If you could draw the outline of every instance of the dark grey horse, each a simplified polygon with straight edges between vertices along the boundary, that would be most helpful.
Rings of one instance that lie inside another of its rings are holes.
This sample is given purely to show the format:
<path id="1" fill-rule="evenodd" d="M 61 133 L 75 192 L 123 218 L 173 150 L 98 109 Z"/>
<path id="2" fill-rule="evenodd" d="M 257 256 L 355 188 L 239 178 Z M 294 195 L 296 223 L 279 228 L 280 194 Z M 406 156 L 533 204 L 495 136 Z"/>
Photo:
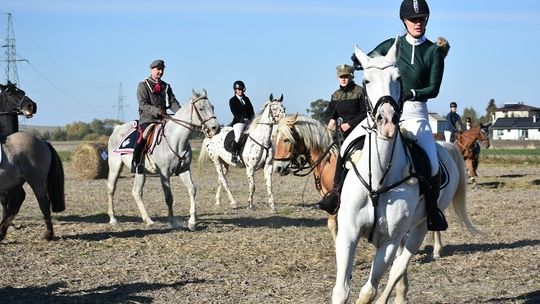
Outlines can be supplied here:
<path id="1" fill-rule="evenodd" d="M 18 132 L 17 114 L 21 114 L 30 117 L 36 112 L 36 105 L 25 93 L 9 82 L 6 86 L 0 84 L 0 115 L 3 129 L 0 130 L 1 153 L 0 170 L 0 199 L 3 209 L 2 219 L 0 223 L 0 240 L 4 239 L 8 228 L 14 218 L 19 211 L 26 195 L 23 186 L 26 181 L 33 190 L 42 211 L 46 225 L 45 240 L 52 240 L 54 235 L 51 217 L 51 211 L 58 212 L 65 210 L 64 185 L 64 173 L 62 163 L 55 149 L 47 142 L 27 133 Z"/>

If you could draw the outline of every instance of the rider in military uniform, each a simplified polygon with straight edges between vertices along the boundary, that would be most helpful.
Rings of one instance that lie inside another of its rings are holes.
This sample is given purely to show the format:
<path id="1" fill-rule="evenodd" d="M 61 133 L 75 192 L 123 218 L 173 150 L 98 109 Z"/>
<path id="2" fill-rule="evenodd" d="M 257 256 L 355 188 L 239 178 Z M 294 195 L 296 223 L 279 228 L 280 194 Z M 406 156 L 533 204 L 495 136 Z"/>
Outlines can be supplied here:
<path id="1" fill-rule="evenodd" d="M 364 91 L 363 87 L 357 85 L 354 81 L 354 67 L 344 64 L 342 64 L 336 67 L 337 73 L 337 77 L 340 87 L 332 94 L 330 103 L 324 113 L 323 118 L 330 129 L 340 128 L 336 132 L 342 132 L 346 138 L 356 126 L 367 117 L 367 109 L 364 97 Z M 315 207 L 333 214 L 337 211 L 338 204 L 342 181 L 348 170 L 344 170 L 342 158 L 338 152 L 338 158 L 336 162 L 336 169 L 334 179 L 334 186 L 333 190 L 327 193 L 324 198 L 315 205 Z"/>
<path id="2" fill-rule="evenodd" d="M 139 136 L 134 148 L 131 173 L 143 174 L 144 167 L 140 165 L 143 149 L 146 143 L 146 138 L 144 138 L 144 130 L 149 126 L 153 124 L 158 123 L 167 115 L 167 109 L 171 109 L 175 113 L 181 108 L 169 84 L 165 82 L 161 79 L 164 73 L 165 65 L 163 60 L 154 60 L 150 65 L 150 76 L 139 83 L 137 90 L 137 96 L 139 107 L 139 115 L 140 115 L 138 128 Z"/>

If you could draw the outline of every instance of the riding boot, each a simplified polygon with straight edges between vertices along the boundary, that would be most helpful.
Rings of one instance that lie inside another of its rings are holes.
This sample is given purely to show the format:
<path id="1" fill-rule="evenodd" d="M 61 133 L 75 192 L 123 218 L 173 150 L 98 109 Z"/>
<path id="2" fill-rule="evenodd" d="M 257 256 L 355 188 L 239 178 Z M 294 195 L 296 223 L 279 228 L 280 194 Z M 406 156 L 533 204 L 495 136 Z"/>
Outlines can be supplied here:
<path id="1" fill-rule="evenodd" d="M 330 214 L 336 214 L 339 208 L 339 203 L 340 193 L 342 186 L 342 182 L 345 175 L 347 174 L 348 170 L 344 168 L 342 157 L 338 154 L 336 162 L 336 168 L 334 178 L 334 185 L 333 189 L 324 196 L 319 202 L 315 204 L 315 208 L 326 211 Z"/>
<path id="2" fill-rule="evenodd" d="M 440 192 L 441 176 L 440 170 L 436 175 L 431 178 L 431 184 L 429 188 L 425 194 L 425 200 L 427 216 L 427 225 L 429 231 L 443 231 L 448 228 L 448 224 L 445 218 L 444 214 L 437 206 L 437 204 Z"/>
<path id="3" fill-rule="evenodd" d="M 231 143 L 231 161 L 232 163 L 236 163 L 238 162 L 239 146 L 239 145 L 234 139 Z"/>
<path id="4" fill-rule="evenodd" d="M 144 139 L 139 142 L 136 142 L 134 147 L 131 168 L 131 173 L 133 173 L 142 174 L 144 170 L 144 165 L 140 164 L 142 155 L 142 152 L 146 143 L 146 139 L 145 141 Z"/>

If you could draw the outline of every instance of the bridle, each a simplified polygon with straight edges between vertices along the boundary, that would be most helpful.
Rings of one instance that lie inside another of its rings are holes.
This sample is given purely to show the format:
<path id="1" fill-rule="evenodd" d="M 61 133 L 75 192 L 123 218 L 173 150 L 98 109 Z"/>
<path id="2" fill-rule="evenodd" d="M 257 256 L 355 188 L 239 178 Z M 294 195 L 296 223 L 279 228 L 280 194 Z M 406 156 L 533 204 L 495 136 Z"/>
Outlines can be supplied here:
<path id="1" fill-rule="evenodd" d="M 400 119 L 403 101 L 403 96 L 400 97 L 400 103 L 396 102 L 394 98 L 388 95 L 380 97 L 373 107 L 366 89 L 366 84 L 364 81 L 364 98 L 369 118 L 373 124 L 365 127 L 368 139 L 367 146 L 363 148 L 364 151 L 367 147 L 368 155 L 368 172 L 367 181 L 360 173 L 356 164 L 352 162 L 353 169 L 356 175 L 369 194 L 374 211 L 374 221 L 367 241 L 372 242 L 374 232 L 377 224 L 377 210 L 379 202 L 379 198 L 380 194 L 387 192 L 405 182 L 410 178 L 417 175 L 413 171 L 411 162 L 408 154 L 406 154 L 409 166 L 409 174 L 403 178 L 387 186 L 384 186 L 385 179 L 390 171 L 394 157 L 395 150 L 398 136 L 402 136 L 399 130 L 399 119 Z M 370 134 L 377 131 L 377 114 L 380 107 L 387 103 L 392 107 L 396 114 L 392 119 L 392 123 L 396 128 L 393 138 L 389 161 L 384 170 L 382 176 L 374 188 L 372 169 L 372 137 Z M 381 69 L 393 66 L 391 65 L 379 69 Z M 400 91 L 401 89 L 401 79 L 399 79 L 400 83 Z"/>
<path id="2" fill-rule="evenodd" d="M 18 106 L 14 109 L 10 111 L 0 112 L 0 115 L 17 115 L 22 114 L 21 108 L 23 102 L 26 97 L 25 92 L 21 90 L 20 90 L 15 87 L 16 88 L 18 92 L 22 92 L 22 96 L 21 96 L 19 101 L 18 102 Z M 11 88 L 8 88 L 1 92 L 0 94 L 3 98 L 3 100 L 7 103 L 9 103 L 9 101 L 5 93 L 6 91 L 10 89 Z"/>
<path id="3" fill-rule="evenodd" d="M 200 101 L 207 100 L 207 96 L 198 96 L 190 102 L 191 110 L 190 121 L 181 120 L 168 115 L 165 116 L 163 124 L 165 125 L 167 121 L 170 121 L 187 128 L 193 131 L 197 131 L 207 135 L 210 134 L 210 129 L 206 125 L 207 122 L 213 119 L 217 119 L 216 118 L 215 114 L 206 119 L 204 119 L 199 111 L 196 106 L 196 103 Z M 192 123 L 193 119 L 193 114 L 195 113 L 197 117 L 201 124 L 196 124 Z"/>
<path id="4" fill-rule="evenodd" d="M 267 107 L 268 108 L 268 117 L 269 121 L 268 122 L 264 121 L 265 122 L 258 121 L 257 124 L 266 125 L 270 126 L 271 129 L 274 125 L 278 123 L 279 119 L 280 119 L 279 114 L 275 115 L 273 110 L 272 107 L 274 102 L 280 103 L 282 110 L 283 108 L 281 101 L 275 100 L 271 100 Z M 252 137 L 251 133 L 248 133 L 248 138 L 252 140 L 255 144 L 259 145 L 261 148 L 265 149 L 267 153 L 272 145 L 271 140 L 269 147 L 265 146 Z"/>

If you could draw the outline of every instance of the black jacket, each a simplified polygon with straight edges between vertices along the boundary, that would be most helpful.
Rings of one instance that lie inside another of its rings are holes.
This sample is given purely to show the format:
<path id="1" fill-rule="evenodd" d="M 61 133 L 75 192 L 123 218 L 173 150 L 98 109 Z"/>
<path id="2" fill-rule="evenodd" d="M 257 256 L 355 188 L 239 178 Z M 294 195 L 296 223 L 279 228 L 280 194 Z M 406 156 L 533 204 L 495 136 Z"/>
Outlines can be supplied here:
<path id="1" fill-rule="evenodd" d="M 231 125 L 238 123 L 246 123 L 253 119 L 255 115 L 254 110 L 249 98 L 244 94 L 243 99 L 245 106 L 236 95 L 229 100 L 229 104 L 231 111 L 233 115 L 233 119 Z"/>
<path id="2" fill-rule="evenodd" d="M 363 88 L 355 84 L 352 80 L 346 87 L 341 87 L 332 94 L 331 100 L 324 114 L 323 118 L 326 125 L 332 119 L 336 120 L 340 117 L 342 118 L 344 123 L 348 123 L 351 127 L 345 135 L 347 136 L 359 123 L 367 117 L 367 110 L 365 102 L 363 98 Z"/>

